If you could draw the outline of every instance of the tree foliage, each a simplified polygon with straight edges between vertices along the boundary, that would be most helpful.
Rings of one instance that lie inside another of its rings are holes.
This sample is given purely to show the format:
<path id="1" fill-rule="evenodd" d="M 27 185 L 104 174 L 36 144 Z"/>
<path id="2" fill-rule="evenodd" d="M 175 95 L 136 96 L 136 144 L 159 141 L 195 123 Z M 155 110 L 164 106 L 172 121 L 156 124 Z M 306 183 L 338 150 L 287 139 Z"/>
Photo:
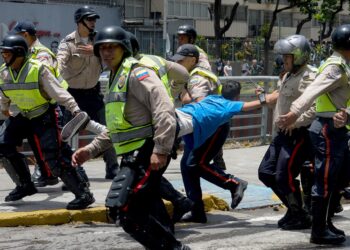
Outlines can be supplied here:
<path id="1" fill-rule="evenodd" d="M 214 30 L 217 43 L 216 46 L 216 54 L 217 58 L 221 57 L 221 42 L 225 33 L 231 26 L 233 22 L 239 3 L 240 2 L 236 1 L 232 8 L 229 16 L 225 18 L 225 21 L 223 26 L 221 26 L 221 22 L 220 21 L 222 17 L 222 0 L 215 0 L 213 7 L 209 10 L 210 14 L 214 16 Z"/>
<path id="2" fill-rule="evenodd" d="M 320 35 L 320 39 L 321 41 L 331 35 L 335 22 L 335 18 L 337 14 L 343 10 L 343 7 L 346 1 L 347 0 L 323 0 L 319 5 L 319 12 L 315 13 L 314 17 L 321 25 Z M 349 0 L 346 2 L 350 2 Z"/>

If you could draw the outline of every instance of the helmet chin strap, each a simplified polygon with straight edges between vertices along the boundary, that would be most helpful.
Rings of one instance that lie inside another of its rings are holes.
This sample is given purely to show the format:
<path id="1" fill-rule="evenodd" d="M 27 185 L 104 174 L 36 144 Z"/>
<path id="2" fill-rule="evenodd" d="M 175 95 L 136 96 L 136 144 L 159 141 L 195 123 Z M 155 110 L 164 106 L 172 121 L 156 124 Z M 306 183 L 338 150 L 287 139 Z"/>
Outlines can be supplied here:
<path id="1" fill-rule="evenodd" d="M 4 66 L 9 67 L 13 64 L 17 57 L 14 52 L 9 62 L 4 64 L 6 65 Z"/>
<path id="2" fill-rule="evenodd" d="M 85 22 L 83 18 L 82 23 L 88 30 L 89 31 L 89 35 L 88 35 L 91 40 L 95 37 L 96 33 L 94 30 L 94 29 L 89 28 L 87 24 Z"/>

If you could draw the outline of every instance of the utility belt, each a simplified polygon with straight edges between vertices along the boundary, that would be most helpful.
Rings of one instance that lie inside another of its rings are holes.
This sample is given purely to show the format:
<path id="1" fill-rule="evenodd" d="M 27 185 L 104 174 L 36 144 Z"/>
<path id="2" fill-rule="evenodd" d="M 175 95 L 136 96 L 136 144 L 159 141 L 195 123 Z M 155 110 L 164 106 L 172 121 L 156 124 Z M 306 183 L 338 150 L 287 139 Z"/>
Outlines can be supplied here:
<path id="1" fill-rule="evenodd" d="M 27 110 L 29 111 L 23 110 L 21 110 L 20 113 L 22 116 L 28 119 L 32 119 L 39 116 L 43 114 L 49 109 L 50 105 L 49 103 L 46 103 L 32 110 Z"/>
<path id="2" fill-rule="evenodd" d="M 68 91 L 72 96 L 78 95 L 77 96 L 82 96 L 95 95 L 100 93 L 101 89 L 100 87 L 100 83 L 98 82 L 93 88 L 85 89 L 70 88 L 69 86 Z"/>

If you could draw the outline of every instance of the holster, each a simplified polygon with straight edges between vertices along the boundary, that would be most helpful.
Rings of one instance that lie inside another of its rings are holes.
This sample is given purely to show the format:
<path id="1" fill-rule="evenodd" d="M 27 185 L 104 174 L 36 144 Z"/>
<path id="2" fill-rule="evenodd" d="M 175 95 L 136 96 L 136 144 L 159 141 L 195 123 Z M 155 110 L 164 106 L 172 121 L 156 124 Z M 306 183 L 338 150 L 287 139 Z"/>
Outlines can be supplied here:
<path id="1" fill-rule="evenodd" d="M 106 200 L 106 207 L 115 207 L 120 208 L 124 206 L 125 206 L 132 191 L 133 184 L 137 176 L 136 170 L 134 169 L 133 162 L 128 162 L 125 166 L 122 162 L 122 167 L 113 180 L 109 191 Z"/>

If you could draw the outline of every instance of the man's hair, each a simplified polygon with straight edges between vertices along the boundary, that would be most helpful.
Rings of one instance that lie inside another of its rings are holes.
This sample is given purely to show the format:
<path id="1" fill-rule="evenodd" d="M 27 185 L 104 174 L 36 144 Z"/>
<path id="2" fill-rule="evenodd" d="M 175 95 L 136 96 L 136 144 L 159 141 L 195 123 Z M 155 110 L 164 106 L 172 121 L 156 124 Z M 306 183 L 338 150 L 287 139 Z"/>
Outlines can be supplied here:
<path id="1" fill-rule="evenodd" d="M 232 100 L 236 99 L 240 94 L 241 89 L 241 85 L 239 82 L 230 80 L 232 81 L 230 81 L 224 82 L 222 85 L 222 95 L 225 99 Z"/>

